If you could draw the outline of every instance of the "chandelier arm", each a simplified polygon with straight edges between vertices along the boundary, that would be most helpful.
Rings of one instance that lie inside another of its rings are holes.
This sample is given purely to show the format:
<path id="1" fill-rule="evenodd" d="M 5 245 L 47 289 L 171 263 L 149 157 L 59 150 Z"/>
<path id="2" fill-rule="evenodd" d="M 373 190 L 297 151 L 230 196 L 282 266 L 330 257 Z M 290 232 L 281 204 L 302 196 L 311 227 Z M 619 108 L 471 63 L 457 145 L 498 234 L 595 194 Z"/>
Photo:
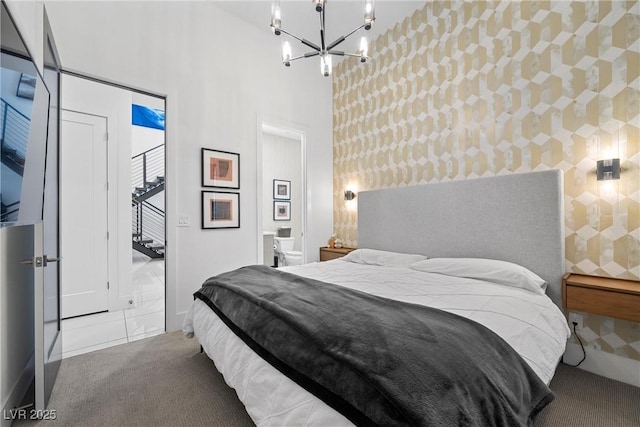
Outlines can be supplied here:
<path id="1" fill-rule="evenodd" d="M 333 55 L 343 56 L 356 57 L 360 58 L 363 57 L 359 54 L 350 53 L 337 51 L 330 51 L 329 53 Z"/>
<path id="2" fill-rule="evenodd" d="M 332 49 L 344 41 L 349 37 L 361 29 L 366 25 L 363 24 L 358 27 L 346 35 L 339 38 L 332 43 L 328 46 L 327 45 L 327 50 L 331 50 Z"/>
<path id="3" fill-rule="evenodd" d="M 307 46 L 319 52 L 321 51 L 321 48 L 314 43 L 311 42 L 305 39 L 302 39 L 301 42 Z"/>
<path id="4" fill-rule="evenodd" d="M 320 18 L 320 30 L 321 50 L 323 53 L 326 49 L 325 34 L 325 18 L 324 20 L 325 14 L 326 5 L 325 3 L 324 7 L 320 13 L 319 12 Z"/>
<path id="5" fill-rule="evenodd" d="M 290 62 L 295 60 L 307 58 L 315 56 L 317 56 L 321 53 L 317 52 L 309 52 L 302 55 L 295 57 L 294 57 L 289 60 Z"/>
<path id="6" fill-rule="evenodd" d="M 291 33 L 290 33 L 283 29 L 281 29 L 281 32 L 286 34 L 294 38 L 309 47 L 318 51 L 321 51 L 321 48 L 317 45 L 316 44 L 305 39 L 303 39 Z"/>
<path id="7" fill-rule="evenodd" d="M 340 38 L 336 40 L 327 47 L 328 52 L 329 51 L 344 41 L 345 41 L 346 37 L 345 36 L 341 36 Z"/>

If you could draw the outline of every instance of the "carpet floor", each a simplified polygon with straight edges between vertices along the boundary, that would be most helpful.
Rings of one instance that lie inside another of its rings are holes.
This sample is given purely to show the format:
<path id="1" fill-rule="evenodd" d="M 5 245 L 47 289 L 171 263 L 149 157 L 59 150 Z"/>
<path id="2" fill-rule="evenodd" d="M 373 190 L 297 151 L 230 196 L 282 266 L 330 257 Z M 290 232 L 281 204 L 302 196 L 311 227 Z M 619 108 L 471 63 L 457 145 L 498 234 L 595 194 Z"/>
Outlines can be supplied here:
<path id="1" fill-rule="evenodd" d="M 13 426 L 251 426 L 252 422 L 233 390 L 227 386 L 223 379 L 206 355 L 199 353 L 199 343 L 194 339 L 185 339 L 181 332 L 174 332 L 70 358 L 63 360 L 48 408 L 56 411 L 56 419 L 44 421 L 16 421 Z M 556 399 L 540 413 L 533 427 L 623 427 L 640 426 L 640 388 L 605 378 L 574 368 L 560 365 L 550 387 L 556 394 Z"/>

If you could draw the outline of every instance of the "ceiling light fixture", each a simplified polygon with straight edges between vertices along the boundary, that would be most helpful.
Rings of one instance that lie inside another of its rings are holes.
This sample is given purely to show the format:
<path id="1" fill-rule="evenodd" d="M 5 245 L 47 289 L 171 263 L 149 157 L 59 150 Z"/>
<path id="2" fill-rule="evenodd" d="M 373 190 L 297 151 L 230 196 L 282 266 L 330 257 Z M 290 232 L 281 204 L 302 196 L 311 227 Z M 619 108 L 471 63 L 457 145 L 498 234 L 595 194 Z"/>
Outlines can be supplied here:
<path id="1" fill-rule="evenodd" d="M 328 0 L 312 0 L 316 10 L 319 14 L 320 20 L 320 43 L 319 45 L 297 36 L 282 29 L 282 22 L 279 1 L 272 5 L 271 29 L 276 36 L 280 36 L 283 33 L 298 40 L 303 44 L 313 49 L 313 51 L 292 58 L 291 44 L 287 41 L 283 41 L 282 52 L 282 60 L 284 65 L 289 67 L 292 61 L 299 59 L 320 56 L 321 73 L 325 76 L 329 76 L 332 71 L 332 56 L 350 56 L 360 58 L 360 62 L 366 62 L 368 58 L 368 42 L 366 37 L 361 38 L 359 50 L 355 53 L 347 53 L 343 51 L 333 50 L 349 37 L 361 29 L 370 30 L 375 19 L 374 0 L 365 0 L 364 23 L 346 35 L 340 37 L 331 43 L 327 44 L 325 36 L 325 13 Z"/>

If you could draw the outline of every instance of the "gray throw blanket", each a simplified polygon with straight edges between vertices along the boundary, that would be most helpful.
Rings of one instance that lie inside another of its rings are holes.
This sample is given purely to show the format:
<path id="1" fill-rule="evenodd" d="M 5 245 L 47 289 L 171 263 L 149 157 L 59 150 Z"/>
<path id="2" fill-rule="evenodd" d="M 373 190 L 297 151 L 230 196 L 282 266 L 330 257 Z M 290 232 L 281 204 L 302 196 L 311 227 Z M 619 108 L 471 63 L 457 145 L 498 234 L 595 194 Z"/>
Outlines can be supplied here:
<path id="1" fill-rule="evenodd" d="M 469 426 L 531 426 L 536 414 L 554 399 L 554 395 L 521 358 L 505 341 L 484 326 L 462 317 L 436 309 L 382 298 L 339 286 L 305 278 L 265 266 L 249 266 L 210 278 L 195 295 L 209 306 L 245 343 L 276 368 L 358 425 Z"/>

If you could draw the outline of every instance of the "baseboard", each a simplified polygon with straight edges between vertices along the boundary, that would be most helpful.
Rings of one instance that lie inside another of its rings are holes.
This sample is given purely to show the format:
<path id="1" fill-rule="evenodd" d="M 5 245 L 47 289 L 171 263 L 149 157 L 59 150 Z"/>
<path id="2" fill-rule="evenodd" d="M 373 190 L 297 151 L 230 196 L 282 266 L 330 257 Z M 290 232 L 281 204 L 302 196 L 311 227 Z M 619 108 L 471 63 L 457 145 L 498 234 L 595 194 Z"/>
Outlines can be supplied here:
<path id="1" fill-rule="evenodd" d="M 11 390 L 6 397 L 2 395 L 2 416 L 0 416 L 0 427 L 9 427 L 13 422 L 11 410 L 20 407 L 33 380 L 35 375 L 35 353 L 32 354 L 23 368 L 21 374 L 17 378 Z"/>
<path id="2" fill-rule="evenodd" d="M 182 326 L 185 318 L 188 312 L 188 311 L 177 312 L 174 316 L 167 316 L 166 321 L 166 332 L 170 332 L 182 330 Z"/>
<path id="3" fill-rule="evenodd" d="M 607 353 L 590 348 L 585 348 L 586 356 L 585 361 L 580 364 L 579 368 L 592 373 L 638 387 L 640 387 L 640 361 L 624 358 L 611 353 Z M 572 343 L 568 343 L 564 355 L 564 362 L 570 364 L 576 364 L 582 359 L 582 351 L 579 344 Z"/>

